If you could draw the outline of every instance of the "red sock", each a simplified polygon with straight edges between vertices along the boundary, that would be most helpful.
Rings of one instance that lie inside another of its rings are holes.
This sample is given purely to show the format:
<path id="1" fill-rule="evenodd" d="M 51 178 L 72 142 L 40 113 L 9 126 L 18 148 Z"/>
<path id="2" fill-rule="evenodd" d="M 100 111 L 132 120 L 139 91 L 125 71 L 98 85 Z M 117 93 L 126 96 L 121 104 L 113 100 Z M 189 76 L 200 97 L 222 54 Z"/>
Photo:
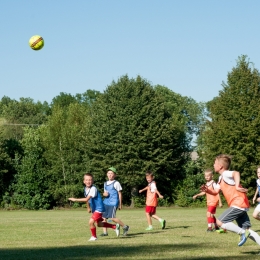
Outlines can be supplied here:
<path id="1" fill-rule="evenodd" d="M 103 227 L 108 228 L 116 229 L 116 225 L 105 222 L 103 222 Z"/>
<path id="2" fill-rule="evenodd" d="M 94 228 L 90 228 L 92 236 L 94 237 L 98 237 L 96 235 L 96 227 Z"/>

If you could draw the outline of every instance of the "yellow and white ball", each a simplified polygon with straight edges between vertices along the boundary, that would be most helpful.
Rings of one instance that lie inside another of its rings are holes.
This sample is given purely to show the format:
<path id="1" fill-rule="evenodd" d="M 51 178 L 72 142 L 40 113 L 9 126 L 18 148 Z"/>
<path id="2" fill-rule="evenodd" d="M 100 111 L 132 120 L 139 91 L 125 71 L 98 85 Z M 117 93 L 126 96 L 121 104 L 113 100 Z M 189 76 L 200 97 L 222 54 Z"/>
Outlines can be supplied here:
<path id="1" fill-rule="evenodd" d="M 29 40 L 29 46 L 34 50 L 39 50 L 43 48 L 44 44 L 44 40 L 41 36 L 37 35 L 32 36 Z"/>

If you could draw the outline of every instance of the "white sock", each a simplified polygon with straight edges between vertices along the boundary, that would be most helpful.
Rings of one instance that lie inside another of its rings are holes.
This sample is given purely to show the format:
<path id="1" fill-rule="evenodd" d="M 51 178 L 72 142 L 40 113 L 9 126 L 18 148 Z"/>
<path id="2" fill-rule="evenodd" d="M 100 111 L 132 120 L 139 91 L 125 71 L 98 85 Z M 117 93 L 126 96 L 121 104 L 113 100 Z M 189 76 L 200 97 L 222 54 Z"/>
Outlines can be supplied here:
<path id="1" fill-rule="evenodd" d="M 250 233 L 249 238 L 255 242 L 260 245 L 260 236 L 254 231 L 250 229 L 249 230 Z"/>
<path id="2" fill-rule="evenodd" d="M 245 233 L 245 230 L 244 230 L 235 224 L 231 222 L 226 223 L 222 224 L 221 228 L 224 229 L 231 231 L 235 233 L 240 234 Z"/>

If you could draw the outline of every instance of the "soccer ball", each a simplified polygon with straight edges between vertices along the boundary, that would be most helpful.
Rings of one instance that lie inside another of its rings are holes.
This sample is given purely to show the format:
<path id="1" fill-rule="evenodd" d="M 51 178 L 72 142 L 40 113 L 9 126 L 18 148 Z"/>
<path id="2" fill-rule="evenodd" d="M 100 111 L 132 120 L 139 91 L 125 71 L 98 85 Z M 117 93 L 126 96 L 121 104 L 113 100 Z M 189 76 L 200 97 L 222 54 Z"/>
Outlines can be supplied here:
<path id="1" fill-rule="evenodd" d="M 42 49 L 44 45 L 44 41 L 42 37 L 38 35 L 36 35 L 32 36 L 29 40 L 29 46 L 34 50 L 38 50 Z"/>

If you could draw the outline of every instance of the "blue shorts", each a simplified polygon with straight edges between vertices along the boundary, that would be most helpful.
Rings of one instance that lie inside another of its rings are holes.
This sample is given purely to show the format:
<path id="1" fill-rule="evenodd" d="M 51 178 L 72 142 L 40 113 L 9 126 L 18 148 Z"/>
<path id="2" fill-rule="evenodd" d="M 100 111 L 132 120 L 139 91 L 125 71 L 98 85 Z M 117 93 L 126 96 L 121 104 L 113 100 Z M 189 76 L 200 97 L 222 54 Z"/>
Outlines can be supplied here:
<path id="1" fill-rule="evenodd" d="M 105 211 L 102 216 L 102 217 L 107 219 L 110 218 L 115 218 L 116 216 L 116 212 L 117 208 L 116 206 L 112 206 L 106 205 L 104 203 Z"/>

